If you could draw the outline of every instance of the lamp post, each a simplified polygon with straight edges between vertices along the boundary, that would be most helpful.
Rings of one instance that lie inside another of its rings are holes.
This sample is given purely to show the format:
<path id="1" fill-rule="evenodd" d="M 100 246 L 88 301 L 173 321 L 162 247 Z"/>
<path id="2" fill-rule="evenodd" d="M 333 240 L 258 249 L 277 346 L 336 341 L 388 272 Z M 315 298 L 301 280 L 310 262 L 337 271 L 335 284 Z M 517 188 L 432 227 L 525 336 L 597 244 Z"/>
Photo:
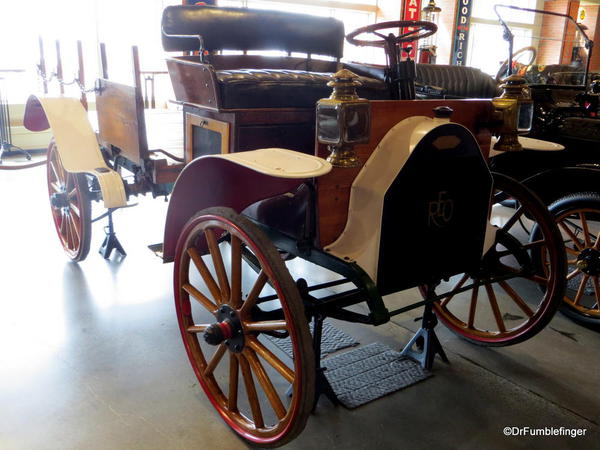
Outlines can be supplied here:
<path id="1" fill-rule="evenodd" d="M 436 44 L 437 38 L 435 33 L 434 35 L 429 36 L 423 40 L 419 48 L 418 63 L 435 64 L 436 60 L 436 52 L 437 48 Z M 434 24 L 438 25 L 441 8 L 436 5 L 434 0 L 430 0 L 428 4 L 422 9 L 421 20 L 434 23 Z"/>

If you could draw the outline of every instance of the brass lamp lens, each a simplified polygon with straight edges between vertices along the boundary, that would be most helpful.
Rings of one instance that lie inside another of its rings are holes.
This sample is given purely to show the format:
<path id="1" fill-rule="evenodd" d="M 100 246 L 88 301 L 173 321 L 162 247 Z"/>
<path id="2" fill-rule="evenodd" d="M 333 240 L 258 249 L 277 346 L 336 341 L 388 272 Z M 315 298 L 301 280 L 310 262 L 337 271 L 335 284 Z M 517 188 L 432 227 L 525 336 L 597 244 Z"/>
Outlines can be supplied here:
<path id="1" fill-rule="evenodd" d="M 337 144 L 341 141 L 339 120 L 338 115 L 338 107 L 334 105 L 328 105 L 318 105 L 317 112 L 317 133 L 319 142 L 326 144 Z"/>

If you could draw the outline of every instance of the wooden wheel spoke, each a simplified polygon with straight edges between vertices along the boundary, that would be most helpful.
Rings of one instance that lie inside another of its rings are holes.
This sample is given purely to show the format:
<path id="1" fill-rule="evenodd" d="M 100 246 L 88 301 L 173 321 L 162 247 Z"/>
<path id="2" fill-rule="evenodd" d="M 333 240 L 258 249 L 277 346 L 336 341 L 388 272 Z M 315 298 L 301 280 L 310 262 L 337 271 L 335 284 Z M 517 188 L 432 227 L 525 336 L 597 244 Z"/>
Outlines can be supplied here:
<path id="1" fill-rule="evenodd" d="M 589 229 L 588 225 L 587 220 L 583 212 L 579 212 L 579 217 L 582 225 L 584 236 L 584 242 L 586 247 L 591 247 L 592 245 L 590 237 Z"/>
<path id="2" fill-rule="evenodd" d="M 257 332 L 266 331 L 276 331 L 280 330 L 282 331 L 287 330 L 287 324 L 285 320 L 267 320 L 269 321 L 251 322 L 244 322 L 244 327 L 249 331 L 259 331 Z"/>
<path id="3" fill-rule="evenodd" d="M 600 250 L 600 231 L 596 237 L 596 241 L 593 247 L 594 249 L 599 250 Z"/>
<path id="4" fill-rule="evenodd" d="M 505 281 L 501 281 L 498 283 L 502 288 L 511 298 L 527 316 L 531 318 L 534 314 L 534 312 L 509 284 Z"/>
<path id="5" fill-rule="evenodd" d="M 592 281 L 596 298 L 595 308 L 600 310 L 600 285 L 599 280 L 597 275 L 593 276 L 592 277 Z"/>
<path id="6" fill-rule="evenodd" d="M 295 377 L 294 372 L 275 355 L 261 343 L 255 338 L 251 338 L 247 340 L 247 345 L 259 355 L 276 370 L 279 372 L 281 376 L 285 378 L 289 383 L 293 383 Z"/>
<path id="7" fill-rule="evenodd" d="M 67 236 L 67 245 L 69 249 L 73 249 L 75 248 L 73 238 L 73 228 L 71 219 L 69 215 L 65 214 L 63 217 L 64 223 L 65 221 L 65 225 Z"/>
<path id="8" fill-rule="evenodd" d="M 524 213 L 524 209 L 522 205 L 518 207 L 518 208 L 514 214 L 502 227 L 502 231 L 507 232 L 508 232 L 520 218 L 523 214 Z"/>
<path id="9" fill-rule="evenodd" d="M 185 283 L 182 287 L 184 291 L 185 291 L 201 304 L 204 308 L 212 313 L 217 310 L 218 306 L 205 296 L 197 289 L 189 283 Z"/>
<path id="10" fill-rule="evenodd" d="M 212 375 L 215 369 L 221 360 L 227 349 L 226 345 L 223 343 L 221 343 L 216 350 L 208 364 L 204 370 L 204 376 L 208 377 Z"/>
<path id="11" fill-rule="evenodd" d="M 277 416 L 280 420 L 284 418 L 286 414 L 286 410 L 282 402 L 271 381 L 257 357 L 253 352 L 246 349 L 244 352 L 245 357 L 249 363 L 252 370 L 256 376 L 270 404 Z"/>
<path id="12" fill-rule="evenodd" d="M 79 226 L 78 215 L 77 218 L 71 213 L 73 212 L 69 210 L 67 214 L 68 220 L 72 230 L 72 235 L 77 238 L 77 242 L 79 242 L 80 238 Z"/>
<path id="13" fill-rule="evenodd" d="M 547 286 L 549 284 L 548 279 L 538 275 L 534 275 L 532 276 L 527 278 L 541 285 Z"/>
<path id="14" fill-rule="evenodd" d="M 464 274 L 462 278 L 458 281 L 450 291 L 451 292 L 461 288 L 465 282 L 466 282 L 469 277 L 469 275 L 468 274 Z M 447 297 L 443 299 L 440 304 L 444 309 L 450 301 L 454 298 L 455 294 L 452 294 Z"/>
<path id="15" fill-rule="evenodd" d="M 62 191 L 61 185 L 56 182 L 50 182 L 50 185 L 52 189 L 55 193 L 61 193 Z"/>
<path id="16" fill-rule="evenodd" d="M 574 270 L 565 277 L 567 278 L 565 279 L 570 280 L 576 276 L 581 271 L 577 268 Z"/>
<path id="17" fill-rule="evenodd" d="M 495 294 L 491 285 L 489 284 L 485 284 L 485 288 L 487 292 L 488 297 L 493 313 L 494 317 L 500 332 L 505 332 L 506 330 L 504 323 L 498 304 Z"/>
<path id="18" fill-rule="evenodd" d="M 55 178 L 55 180 L 59 182 L 59 184 L 64 184 L 64 172 L 60 171 L 56 168 L 55 161 L 49 161 L 49 164 Z"/>
<path id="19" fill-rule="evenodd" d="M 189 333 L 195 334 L 204 332 L 210 325 L 211 324 L 195 324 L 187 327 L 186 330 Z"/>
<path id="20" fill-rule="evenodd" d="M 251 290 L 243 304 L 240 310 L 240 314 L 243 315 L 248 314 L 255 305 L 259 295 L 268 280 L 267 274 L 262 270 L 261 270 Z"/>
<path id="21" fill-rule="evenodd" d="M 522 248 L 526 250 L 535 248 L 545 246 L 546 242 L 545 238 L 541 240 L 539 240 L 525 244 L 522 245 Z"/>
<path id="22" fill-rule="evenodd" d="M 188 254 L 194 263 L 214 299 L 219 305 L 222 299 L 221 292 L 208 268 L 204 262 L 201 255 L 198 252 L 196 248 L 191 247 L 186 250 Z"/>
<path id="23" fill-rule="evenodd" d="M 566 252 L 573 255 L 578 256 L 580 252 L 571 248 L 570 247 L 565 245 L 565 248 Z"/>
<path id="24" fill-rule="evenodd" d="M 79 207 L 75 203 L 71 202 L 69 202 L 69 206 L 70 212 L 79 218 L 81 215 L 81 213 Z"/>
<path id="25" fill-rule="evenodd" d="M 238 409 L 237 403 L 238 393 L 239 369 L 239 363 L 237 355 L 234 353 L 230 353 L 229 380 L 228 403 L 228 409 L 231 411 L 237 411 Z"/>
<path id="26" fill-rule="evenodd" d="M 259 401 L 249 365 L 248 361 L 242 353 L 239 358 L 242 373 L 242 377 L 246 388 L 246 392 L 254 421 L 255 426 L 257 429 L 264 428 L 264 421 L 261 410 Z"/>
<path id="27" fill-rule="evenodd" d="M 469 310 L 468 327 L 472 329 L 474 326 L 474 322 L 476 310 L 477 301 L 478 297 L 479 286 L 475 286 L 472 292 L 470 306 Z"/>
<path id="28" fill-rule="evenodd" d="M 590 277 L 589 275 L 585 274 L 584 275 L 581 281 L 574 299 L 573 301 L 575 305 L 578 305 L 585 290 L 585 288 Z"/>
<path id="29" fill-rule="evenodd" d="M 237 236 L 231 235 L 231 259 L 232 263 L 231 268 L 231 292 L 230 303 L 233 308 L 239 308 L 241 304 L 242 271 L 242 258 L 241 241 Z"/>
<path id="30" fill-rule="evenodd" d="M 565 231 L 575 245 L 580 251 L 584 249 L 584 247 L 577 237 L 569 227 L 562 221 L 560 223 L 559 221 L 559 226 Z"/>
<path id="31" fill-rule="evenodd" d="M 220 250 L 214 231 L 207 227 L 204 231 L 208 246 L 213 262 L 220 288 L 221 294 L 221 302 L 225 303 L 225 302 L 229 301 L 230 295 L 230 289 L 227 275 Z"/>
<path id="32" fill-rule="evenodd" d="M 60 212 L 59 220 L 60 222 L 59 227 L 59 231 L 60 235 L 64 238 L 66 238 L 66 234 L 65 225 L 66 225 L 65 216 L 62 210 Z"/>

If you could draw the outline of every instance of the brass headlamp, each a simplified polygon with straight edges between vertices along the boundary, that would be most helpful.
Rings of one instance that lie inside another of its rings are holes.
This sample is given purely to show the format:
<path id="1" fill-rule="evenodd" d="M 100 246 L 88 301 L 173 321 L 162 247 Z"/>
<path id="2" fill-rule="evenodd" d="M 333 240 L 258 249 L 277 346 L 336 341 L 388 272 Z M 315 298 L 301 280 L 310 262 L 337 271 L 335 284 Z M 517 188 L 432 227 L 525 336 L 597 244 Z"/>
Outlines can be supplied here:
<path id="1" fill-rule="evenodd" d="M 317 104 L 317 138 L 319 143 L 327 144 L 330 154 L 326 160 L 336 167 L 356 167 L 360 165 L 359 159 L 354 150 L 354 145 L 368 142 L 370 130 L 370 104 L 368 100 L 360 98 L 356 92 L 356 88 L 361 85 L 357 75 L 346 69 L 343 69 L 332 75 L 333 80 L 326 84 L 334 89 L 329 98 L 319 100 Z"/>
<path id="2" fill-rule="evenodd" d="M 503 151 L 519 151 L 524 150 L 518 140 L 518 135 L 529 132 L 532 126 L 533 112 L 533 102 L 525 78 L 517 75 L 511 75 L 504 79 L 501 87 L 503 91 L 501 96 L 493 99 L 492 101 L 499 117 L 501 123 L 495 133 L 499 136 L 499 141 L 494 145 L 494 150 Z"/>

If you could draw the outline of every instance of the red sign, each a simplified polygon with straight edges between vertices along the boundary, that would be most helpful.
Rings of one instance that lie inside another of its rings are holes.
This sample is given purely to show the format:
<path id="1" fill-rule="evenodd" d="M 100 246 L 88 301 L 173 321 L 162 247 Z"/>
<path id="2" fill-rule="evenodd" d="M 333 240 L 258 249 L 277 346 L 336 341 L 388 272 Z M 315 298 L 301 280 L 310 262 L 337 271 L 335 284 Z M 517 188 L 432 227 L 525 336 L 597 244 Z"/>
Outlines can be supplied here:
<path id="1" fill-rule="evenodd" d="M 403 15 L 402 20 L 407 21 L 416 21 L 420 20 L 421 14 L 421 0 L 404 0 Z M 402 48 L 413 47 L 409 55 L 411 59 L 415 59 L 418 44 L 417 40 L 412 42 L 406 42 L 402 44 Z M 401 30 L 401 34 L 407 33 L 415 28 L 409 27 Z M 407 54 L 405 52 L 403 56 Z"/>

